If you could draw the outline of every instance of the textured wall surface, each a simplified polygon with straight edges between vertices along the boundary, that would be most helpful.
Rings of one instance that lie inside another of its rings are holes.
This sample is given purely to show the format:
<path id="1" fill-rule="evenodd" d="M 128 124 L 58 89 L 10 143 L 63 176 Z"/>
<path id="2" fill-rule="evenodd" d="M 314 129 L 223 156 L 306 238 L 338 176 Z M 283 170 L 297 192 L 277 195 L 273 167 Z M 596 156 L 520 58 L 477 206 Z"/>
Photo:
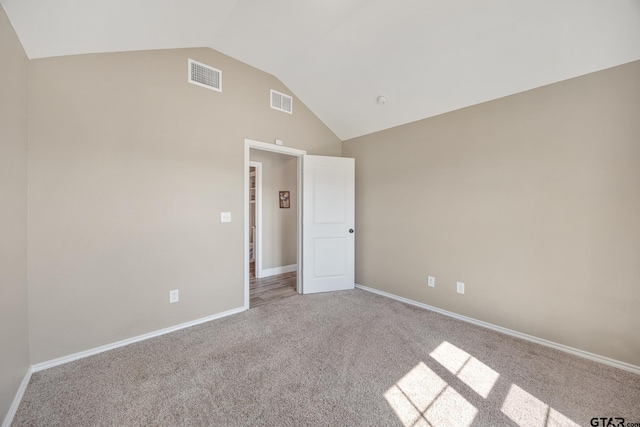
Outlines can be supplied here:
<path id="1" fill-rule="evenodd" d="M 28 91 L 28 60 L 11 24 L 6 15 L 4 9 L 0 5 L 0 287 L 2 294 L 0 301 L 0 390 L 0 420 L 4 419 L 29 365 L 29 357 L 27 279 L 27 179 Z"/>
<path id="2" fill-rule="evenodd" d="M 342 155 L 356 158 L 356 279 L 358 283 L 548 340 L 627 362 L 640 365 L 640 185 L 640 62 L 635 62 L 344 142 Z M 465 295 L 456 294 L 456 280 L 466 283 Z M 436 277 L 436 288 L 426 287 L 428 274 Z"/>
<path id="3" fill-rule="evenodd" d="M 243 306 L 243 254 L 244 138 L 271 142 L 276 138 L 283 139 L 285 144 L 314 154 L 341 155 L 341 141 L 294 96 L 294 115 L 279 112 L 269 107 L 270 89 L 290 93 L 276 78 L 208 48 L 88 55 L 32 60 L 30 72 L 29 222 L 31 363 L 41 362 Z M 188 57 L 222 70 L 222 93 L 187 83 Z M 169 305 L 168 294 L 171 289 L 180 289 L 180 303 Z M 220 211 L 232 213 L 232 223 L 220 223 Z"/>

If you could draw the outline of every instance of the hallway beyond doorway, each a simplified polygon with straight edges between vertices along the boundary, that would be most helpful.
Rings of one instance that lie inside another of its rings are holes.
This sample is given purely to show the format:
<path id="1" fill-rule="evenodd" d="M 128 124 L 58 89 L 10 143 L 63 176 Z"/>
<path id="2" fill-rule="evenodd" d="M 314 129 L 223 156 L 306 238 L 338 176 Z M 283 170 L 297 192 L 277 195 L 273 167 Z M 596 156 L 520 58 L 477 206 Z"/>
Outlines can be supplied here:
<path id="1" fill-rule="evenodd" d="M 297 295 L 296 286 L 297 273 L 296 271 L 259 279 L 255 278 L 255 262 L 250 262 L 250 308 L 252 308 L 275 301 L 295 295 Z"/>

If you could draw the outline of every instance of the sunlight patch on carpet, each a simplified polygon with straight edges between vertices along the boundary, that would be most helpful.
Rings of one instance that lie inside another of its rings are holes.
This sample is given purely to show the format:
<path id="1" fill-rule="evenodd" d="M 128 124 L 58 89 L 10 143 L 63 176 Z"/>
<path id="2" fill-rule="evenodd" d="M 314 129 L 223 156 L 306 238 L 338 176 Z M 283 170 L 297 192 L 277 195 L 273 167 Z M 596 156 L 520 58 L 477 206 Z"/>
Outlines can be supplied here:
<path id="1" fill-rule="evenodd" d="M 447 426 L 470 426 L 477 413 L 477 409 L 424 363 L 420 362 L 391 388 L 385 392 L 385 398 L 404 426 L 432 426 L 436 427 Z"/>
<path id="2" fill-rule="evenodd" d="M 571 427 L 578 427 L 578 424 L 574 422 L 570 419 L 516 385 L 512 384 L 503 404 L 501 410 L 506 415 L 520 427 L 558 427 L 562 426 Z"/>
<path id="3" fill-rule="evenodd" d="M 430 353 L 430 356 L 462 381 L 483 398 L 487 398 L 500 375 L 495 371 L 471 355 L 446 341 L 443 341 L 435 350 Z"/>

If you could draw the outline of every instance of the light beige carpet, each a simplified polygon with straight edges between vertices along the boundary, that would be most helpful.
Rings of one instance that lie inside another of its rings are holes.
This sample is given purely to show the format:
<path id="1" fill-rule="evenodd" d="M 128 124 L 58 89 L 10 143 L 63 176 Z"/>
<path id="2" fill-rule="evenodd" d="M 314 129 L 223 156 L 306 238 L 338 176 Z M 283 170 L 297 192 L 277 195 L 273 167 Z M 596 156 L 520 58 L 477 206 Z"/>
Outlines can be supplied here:
<path id="1" fill-rule="evenodd" d="M 358 290 L 305 296 L 295 296 L 242 313 L 35 373 L 12 425 L 45 426 L 139 426 L 143 425 L 188 426 L 490 426 L 541 426 L 589 425 L 592 417 L 622 417 L 628 422 L 640 422 L 640 376 L 549 349 L 363 291 Z"/>

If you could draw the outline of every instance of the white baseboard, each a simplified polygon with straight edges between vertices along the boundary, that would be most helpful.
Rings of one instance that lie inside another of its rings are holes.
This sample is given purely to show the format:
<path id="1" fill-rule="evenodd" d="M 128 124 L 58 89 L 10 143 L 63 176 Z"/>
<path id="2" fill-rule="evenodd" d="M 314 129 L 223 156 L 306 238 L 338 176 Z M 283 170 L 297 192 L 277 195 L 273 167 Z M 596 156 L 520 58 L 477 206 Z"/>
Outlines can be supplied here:
<path id="1" fill-rule="evenodd" d="M 455 313 L 389 293 L 358 284 L 354 284 L 356 288 L 393 299 L 463 321 L 502 333 L 518 338 L 565 352 L 574 355 L 601 363 L 640 375 L 640 366 L 634 365 L 578 349 L 512 330 L 499 326 Z"/>
<path id="2" fill-rule="evenodd" d="M 263 278 L 286 273 L 297 271 L 297 264 L 294 264 L 285 266 L 266 269 L 262 269 L 256 277 Z"/>
<path id="3" fill-rule="evenodd" d="M 33 372 L 31 368 L 28 368 L 26 373 L 18 390 L 15 396 L 11 406 L 2 423 L 2 427 L 9 427 L 12 423 L 14 417 L 17 411 L 27 387 Z"/>
<path id="4" fill-rule="evenodd" d="M 217 319 L 245 311 L 244 307 L 238 308 L 188 322 L 171 327 L 145 334 L 102 346 L 80 352 L 48 361 L 36 364 L 31 366 L 31 372 L 36 372 L 83 358 L 100 353 L 124 346 L 137 342 L 155 337 Z"/>
<path id="5" fill-rule="evenodd" d="M 2 424 L 2 427 L 9 427 L 11 424 L 19 406 L 32 374 L 39 371 L 74 361 L 83 358 L 141 341 L 207 322 L 245 311 L 244 307 L 234 309 L 171 327 L 116 342 L 66 356 L 33 365 L 29 368 L 17 392 L 13 402 Z"/>

